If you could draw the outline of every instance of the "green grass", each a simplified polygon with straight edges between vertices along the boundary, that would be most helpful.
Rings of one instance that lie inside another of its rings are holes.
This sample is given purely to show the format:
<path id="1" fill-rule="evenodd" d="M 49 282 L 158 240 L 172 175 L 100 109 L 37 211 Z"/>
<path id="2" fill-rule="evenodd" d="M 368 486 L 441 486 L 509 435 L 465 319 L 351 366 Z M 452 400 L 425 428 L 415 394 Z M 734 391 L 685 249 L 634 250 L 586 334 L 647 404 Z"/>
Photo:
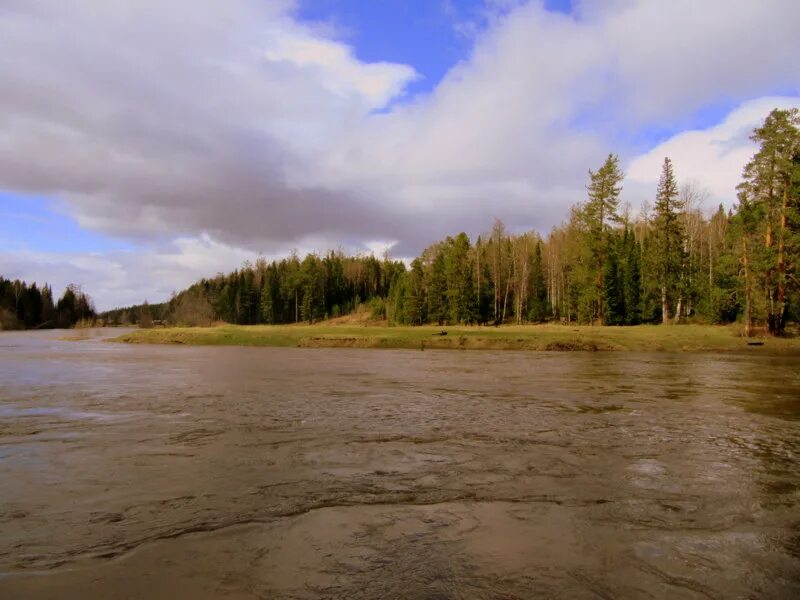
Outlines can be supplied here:
<path id="1" fill-rule="evenodd" d="M 662 326 L 648 325 L 629 327 L 602 327 L 559 325 L 554 324 L 492 327 L 456 326 L 390 327 L 386 326 L 332 325 L 325 323 L 317 325 L 244 326 L 225 325 L 214 327 L 140 329 L 118 337 L 112 341 L 132 343 L 295 347 L 346 347 L 369 348 L 534 350 L 593 350 L 693 352 L 741 351 L 756 353 L 800 353 L 800 338 L 749 340 L 763 342 L 763 346 L 753 346 L 740 336 L 738 326 L 679 325 Z M 446 330 L 447 336 L 435 335 Z"/>

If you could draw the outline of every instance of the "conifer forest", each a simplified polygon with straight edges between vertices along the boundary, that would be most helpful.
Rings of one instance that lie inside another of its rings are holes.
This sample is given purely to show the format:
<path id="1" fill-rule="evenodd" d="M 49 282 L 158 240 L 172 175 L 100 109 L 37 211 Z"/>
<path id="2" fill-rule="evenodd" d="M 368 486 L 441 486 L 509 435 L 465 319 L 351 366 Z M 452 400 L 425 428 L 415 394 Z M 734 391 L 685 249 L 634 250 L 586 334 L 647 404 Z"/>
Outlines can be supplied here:
<path id="1" fill-rule="evenodd" d="M 107 323 L 148 325 L 160 322 L 182 325 L 203 325 L 219 320 L 237 324 L 279 324 L 316 321 L 345 315 L 364 307 L 391 324 L 485 324 L 555 322 L 609 325 L 694 322 L 711 323 L 741 322 L 747 334 L 761 327 L 776 335 L 784 334 L 788 323 L 800 319 L 800 284 L 797 267 L 800 256 L 800 117 L 797 110 L 774 110 L 752 134 L 758 150 L 744 168 L 735 206 L 711 211 L 703 204 L 705 192 L 692 183 L 679 185 L 679 174 L 669 158 L 665 158 L 653 198 L 635 210 L 619 201 L 625 178 L 618 157 L 611 154 L 587 176 L 585 200 L 571 207 L 567 221 L 546 233 L 514 233 L 498 220 L 487 233 L 471 239 L 463 232 L 432 244 L 411 262 L 331 252 L 268 262 L 262 258 L 235 271 L 199 281 L 164 303 L 115 309 L 101 315 Z M 45 323 L 67 325 L 93 314 L 89 300 L 73 288 L 53 307 L 50 289 L 0 279 L 0 307 L 27 328 Z"/>

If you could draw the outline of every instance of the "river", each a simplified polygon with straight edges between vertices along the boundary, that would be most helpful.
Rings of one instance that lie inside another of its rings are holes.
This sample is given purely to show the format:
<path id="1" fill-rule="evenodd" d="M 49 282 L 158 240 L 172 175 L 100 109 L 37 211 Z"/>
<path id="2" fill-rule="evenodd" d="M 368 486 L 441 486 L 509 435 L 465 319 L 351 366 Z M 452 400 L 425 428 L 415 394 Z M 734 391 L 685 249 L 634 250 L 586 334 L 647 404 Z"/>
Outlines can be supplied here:
<path id="1" fill-rule="evenodd" d="M 109 332 L 91 331 L 82 342 L 58 339 L 73 332 L 0 333 L 0 598 L 543 598 L 799 598 L 800 582 L 800 357 L 638 353 L 544 353 L 149 346 L 104 343 Z"/>

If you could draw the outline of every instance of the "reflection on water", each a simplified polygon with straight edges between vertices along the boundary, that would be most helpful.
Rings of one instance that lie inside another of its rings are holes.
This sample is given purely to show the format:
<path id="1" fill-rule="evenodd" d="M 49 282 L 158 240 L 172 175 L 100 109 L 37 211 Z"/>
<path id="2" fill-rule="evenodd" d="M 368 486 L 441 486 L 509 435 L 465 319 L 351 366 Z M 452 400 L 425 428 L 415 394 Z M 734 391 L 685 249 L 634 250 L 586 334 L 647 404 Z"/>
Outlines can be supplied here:
<path id="1" fill-rule="evenodd" d="M 111 597 L 123 589 L 130 597 L 335 598 L 493 598 L 568 597 L 661 598 L 800 597 L 800 358 L 606 353 L 495 353 L 137 346 L 97 343 L 104 333 L 88 335 L 85 341 L 61 341 L 53 331 L 0 336 L 0 597 Z"/>

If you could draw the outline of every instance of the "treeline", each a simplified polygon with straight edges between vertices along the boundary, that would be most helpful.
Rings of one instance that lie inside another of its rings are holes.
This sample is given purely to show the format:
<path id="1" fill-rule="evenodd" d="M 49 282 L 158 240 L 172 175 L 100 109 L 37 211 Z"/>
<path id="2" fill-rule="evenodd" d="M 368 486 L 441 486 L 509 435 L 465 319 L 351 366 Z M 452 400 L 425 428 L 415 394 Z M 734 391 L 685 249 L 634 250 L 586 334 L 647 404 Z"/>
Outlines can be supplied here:
<path id="1" fill-rule="evenodd" d="M 0 330 L 47 328 L 69 328 L 81 322 L 92 323 L 97 315 L 91 298 L 75 285 L 69 285 L 59 300 L 54 303 L 51 287 L 46 284 L 39 288 L 36 283 L 29 283 L 19 280 L 10 280 L 0 277 Z"/>
<path id="2" fill-rule="evenodd" d="M 198 282 L 163 305 L 132 307 L 108 315 L 115 318 L 157 320 L 190 326 L 220 320 L 241 324 L 310 322 L 346 314 L 366 302 L 376 316 L 397 324 L 514 323 L 553 321 L 621 325 L 691 321 L 715 323 L 742 321 L 748 334 L 759 323 L 778 336 L 784 332 L 787 322 L 799 320 L 800 294 L 796 268 L 800 254 L 800 122 L 797 110 L 774 110 L 751 137 L 760 147 L 744 170 L 735 209 L 706 215 L 700 210 L 705 193 L 692 184 L 679 186 L 671 160 L 666 157 L 654 198 L 632 217 L 630 207 L 619 207 L 624 176 L 616 156 L 610 155 L 598 171 L 590 171 L 586 200 L 572 208 L 568 220 L 543 237 L 536 233 L 509 234 L 500 221 L 473 243 L 464 232 L 430 246 L 407 267 L 402 262 L 372 257 L 348 257 L 339 252 L 248 264 L 233 273 Z"/>
<path id="3" fill-rule="evenodd" d="M 103 324 L 108 326 L 127 325 L 135 325 L 146 328 L 167 323 L 175 323 L 174 318 L 174 314 L 168 302 L 152 304 L 146 302 L 142 304 L 116 308 L 99 314 L 98 318 Z"/>
<path id="4" fill-rule="evenodd" d="M 322 257 L 312 254 L 302 259 L 295 255 L 285 259 L 269 263 L 262 258 L 229 274 L 202 280 L 173 297 L 169 302 L 157 305 L 146 304 L 108 311 L 100 316 L 109 324 L 138 324 L 145 327 L 162 322 L 173 324 L 200 325 L 218 321 L 240 324 L 284 324 L 304 321 L 311 322 L 348 314 L 365 304 L 383 316 L 385 301 L 406 269 L 402 262 L 368 256 L 351 257 L 339 252 L 331 252 Z"/>

